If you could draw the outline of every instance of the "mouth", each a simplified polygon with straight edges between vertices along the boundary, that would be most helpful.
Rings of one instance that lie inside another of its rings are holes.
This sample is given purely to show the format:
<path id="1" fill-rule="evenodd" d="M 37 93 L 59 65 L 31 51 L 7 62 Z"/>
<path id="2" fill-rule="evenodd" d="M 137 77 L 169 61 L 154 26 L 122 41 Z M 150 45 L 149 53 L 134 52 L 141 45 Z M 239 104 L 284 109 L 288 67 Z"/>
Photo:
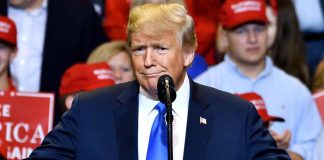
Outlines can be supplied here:
<path id="1" fill-rule="evenodd" d="M 145 72 L 141 74 L 148 78 L 155 78 L 160 76 L 161 74 L 162 76 L 162 72 Z"/>
<path id="2" fill-rule="evenodd" d="M 260 47 L 249 47 L 251 48 L 247 48 L 246 51 L 249 52 L 253 52 L 251 53 L 256 52 L 260 51 Z"/>

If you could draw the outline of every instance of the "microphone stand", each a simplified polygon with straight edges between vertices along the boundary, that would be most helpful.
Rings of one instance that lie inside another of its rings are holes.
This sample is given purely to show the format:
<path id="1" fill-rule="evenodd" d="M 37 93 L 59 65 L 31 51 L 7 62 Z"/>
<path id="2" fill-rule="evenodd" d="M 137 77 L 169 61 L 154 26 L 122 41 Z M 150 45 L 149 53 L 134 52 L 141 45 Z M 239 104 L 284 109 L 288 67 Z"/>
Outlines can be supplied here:
<path id="1" fill-rule="evenodd" d="M 166 117 L 167 125 L 167 129 L 168 135 L 167 133 L 168 143 L 168 160 L 173 160 L 173 147 L 172 126 L 173 117 L 172 112 L 172 104 L 170 96 L 169 85 L 169 79 L 167 76 L 165 80 L 166 96 L 166 105 L 167 113 Z"/>

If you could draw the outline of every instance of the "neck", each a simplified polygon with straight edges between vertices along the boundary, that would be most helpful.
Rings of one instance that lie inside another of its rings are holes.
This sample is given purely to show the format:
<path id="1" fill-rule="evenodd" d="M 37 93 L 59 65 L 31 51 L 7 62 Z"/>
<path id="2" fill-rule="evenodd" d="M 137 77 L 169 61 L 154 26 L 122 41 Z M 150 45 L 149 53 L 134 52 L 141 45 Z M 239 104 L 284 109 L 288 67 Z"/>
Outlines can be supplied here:
<path id="1" fill-rule="evenodd" d="M 262 65 L 254 66 L 243 66 L 239 67 L 242 73 L 248 77 L 252 79 L 256 79 L 260 73 L 261 73 L 264 68 L 265 64 L 264 66 L 264 62 L 263 61 Z"/>
<path id="2" fill-rule="evenodd" d="M 26 11 L 30 12 L 31 11 L 41 7 L 43 3 L 44 0 L 35 0 L 33 4 L 31 6 L 26 9 Z"/>
<path id="3" fill-rule="evenodd" d="M 26 11 L 27 12 L 31 12 L 36 9 L 40 8 L 42 5 L 44 0 L 33 0 L 31 1 L 27 3 L 27 2 L 24 4 L 18 5 L 12 4 L 13 7 L 18 8 L 19 8 Z"/>
<path id="4" fill-rule="evenodd" d="M 260 73 L 264 70 L 265 66 L 265 57 L 262 61 L 255 63 L 249 63 L 239 62 L 235 62 L 235 59 L 234 61 L 237 66 L 242 73 L 246 76 L 254 80 L 257 78 Z"/>
<path id="5" fill-rule="evenodd" d="M 0 90 L 8 90 L 9 88 L 9 78 L 7 72 L 5 72 L 1 74 L 0 77 Z"/>

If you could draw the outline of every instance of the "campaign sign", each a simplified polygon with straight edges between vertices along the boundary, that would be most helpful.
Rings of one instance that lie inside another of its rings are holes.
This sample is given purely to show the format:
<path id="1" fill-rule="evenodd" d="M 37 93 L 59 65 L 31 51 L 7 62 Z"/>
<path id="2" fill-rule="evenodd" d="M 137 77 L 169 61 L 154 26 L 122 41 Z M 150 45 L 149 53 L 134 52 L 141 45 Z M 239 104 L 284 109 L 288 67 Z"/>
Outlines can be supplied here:
<path id="1" fill-rule="evenodd" d="M 33 149 L 40 145 L 45 136 L 52 128 L 53 122 L 54 100 L 54 95 L 47 93 L 33 93 L 11 92 L 0 91 L 0 152 L 2 156 L 9 160 L 26 158 L 29 156 Z"/>

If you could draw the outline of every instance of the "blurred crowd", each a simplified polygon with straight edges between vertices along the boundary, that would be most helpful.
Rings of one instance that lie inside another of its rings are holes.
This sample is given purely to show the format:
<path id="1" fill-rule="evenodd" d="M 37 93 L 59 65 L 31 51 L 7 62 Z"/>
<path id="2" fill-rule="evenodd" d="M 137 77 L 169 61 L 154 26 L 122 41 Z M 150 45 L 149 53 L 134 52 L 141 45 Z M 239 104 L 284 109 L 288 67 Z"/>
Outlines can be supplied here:
<path id="1" fill-rule="evenodd" d="M 286 150 L 293 160 L 317 160 L 324 159 L 324 57 L 324 0 L 319 0 L 0 0 L 0 90 L 4 90 L 28 92 L 48 92 L 55 93 L 55 124 L 59 121 L 60 116 L 71 107 L 74 96 L 78 94 L 99 88 L 132 81 L 136 79 L 131 60 L 132 49 L 128 47 L 126 32 L 129 11 L 132 7 L 148 3 L 179 3 L 184 5 L 194 20 L 198 45 L 193 64 L 187 69 L 189 77 L 199 83 L 238 95 L 254 103 L 258 111 L 279 147 Z"/>

